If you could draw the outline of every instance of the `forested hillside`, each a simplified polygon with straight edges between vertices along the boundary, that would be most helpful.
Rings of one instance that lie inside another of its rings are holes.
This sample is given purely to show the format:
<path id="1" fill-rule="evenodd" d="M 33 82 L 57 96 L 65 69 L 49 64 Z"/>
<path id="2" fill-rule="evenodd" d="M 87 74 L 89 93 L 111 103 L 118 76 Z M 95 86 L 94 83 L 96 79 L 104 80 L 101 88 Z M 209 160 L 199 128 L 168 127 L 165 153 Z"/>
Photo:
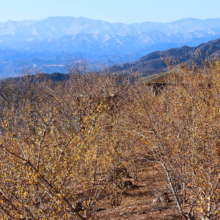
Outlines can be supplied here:
<path id="1" fill-rule="evenodd" d="M 168 60 L 174 66 L 178 65 L 183 62 L 190 63 L 194 62 L 198 64 L 198 63 L 202 64 L 202 61 L 206 59 L 213 59 L 219 55 L 220 47 L 220 39 L 216 39 L 208 42 L 203 43 L 197 47 L 191 47 L 185 46 L 178 48 L 172 48 L 167 50 L 161 51 L 156 51 L 142 57 L 138 60 L 134 62 L 126 63 L 122 65 L 115 65 L 109 68 L 111 72 L 114 71 L 121 72 L 119 71 L 129 72 L 133 72 L 137 71 L 145 75 L 149 75 L 161 72 L 167 70 L 167 66 L 165 61 Z"/>

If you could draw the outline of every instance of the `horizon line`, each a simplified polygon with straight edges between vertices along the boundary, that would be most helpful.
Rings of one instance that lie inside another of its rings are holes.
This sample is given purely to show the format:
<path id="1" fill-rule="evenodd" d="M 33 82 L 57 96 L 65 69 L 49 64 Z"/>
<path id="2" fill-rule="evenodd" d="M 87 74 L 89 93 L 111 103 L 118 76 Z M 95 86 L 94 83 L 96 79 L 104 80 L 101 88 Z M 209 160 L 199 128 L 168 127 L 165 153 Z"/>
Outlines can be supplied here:
<path id="1" fill-rule="evenodd" d="M 167 24 L 179 21 L 192 19 L 194 20 L 198 20 L 202 21 L 209 20 L 220 19 L 220 17 L 218 18 L 208 18 L 204 19 L 189 17 L 175 20 L 168 22 L 159 22 L 149 21 L 137 22 L 131 23 L 115 22 L 110 22 L 105 20 L 89 18 L 81 16 L 77 17 L 71 16 L 66 16 L 59 15 L 55 16 L 50 16 L 38 19 L 31 19 L 15 20 L 9 20 L 11 19 L 4 21 L 0 21 L 0 23 L 12 22 L 16 22 L 35 21 L 41 21 L 45 20 L 49 18 L 54 18 L 61 17 L 66 18 L 64 17 L 79 19 L 81 18 L 91 20 L 98 21 L 102 21 L 113 24 L 123 24 L 128 25 L 137 24 L 148 23 L 163 24 Z"/>

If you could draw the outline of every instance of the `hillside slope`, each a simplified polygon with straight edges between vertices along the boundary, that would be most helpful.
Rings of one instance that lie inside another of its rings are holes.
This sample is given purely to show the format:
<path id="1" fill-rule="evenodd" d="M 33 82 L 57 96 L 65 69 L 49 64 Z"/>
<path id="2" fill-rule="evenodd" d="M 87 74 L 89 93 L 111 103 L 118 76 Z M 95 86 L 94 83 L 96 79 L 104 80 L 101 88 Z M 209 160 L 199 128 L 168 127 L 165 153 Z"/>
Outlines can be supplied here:
<path id="1" fill-rule="evenodd" d="M 203 43 L 197 47 L 191 47 L 185 46 L 178 48 L 174 48 L 162 51 L 157 51 L 149 54 L 132 63 L 126 63 L 120 66 L 115 65 L 109 69 L 112 71 L 120 71 L 124 70 L 129 71 L 138 71 L 143 74 L 145 75 L 149 75 L 155 73 L 165 70 L 167 66 L 163 60 L 163 58 L 170 58 L 173 62 L 174 65 L 191 60 L 197 60 L 195 61 L 199 62 L 199 60 L 204 59 L 208 56 L 211 58 L 219 54 L 220 50 L 220 38 L 205 43 Z"/>

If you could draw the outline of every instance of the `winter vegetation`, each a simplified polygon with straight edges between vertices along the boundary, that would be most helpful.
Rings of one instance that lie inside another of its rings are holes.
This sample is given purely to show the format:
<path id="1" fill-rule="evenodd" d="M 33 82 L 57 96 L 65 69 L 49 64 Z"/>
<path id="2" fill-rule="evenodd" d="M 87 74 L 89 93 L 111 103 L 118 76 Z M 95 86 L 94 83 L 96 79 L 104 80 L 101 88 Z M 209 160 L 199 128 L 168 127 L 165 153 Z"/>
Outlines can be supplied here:
<path id="1" fill-rule="evenodd" d="M 108 73 L 104 74 L 87 72 L 82 66 L 70 66 L 67 80 L 53 81 L 37 74 L 34 78 L 28 74 L 15 80 L 5 79 L 0 82 L 0 218 L 9 220 L 20 219 L 79 219 L 83 220 L 96 219 L 185 219 L 216 220 L 220 218 L 220 138 L 219 134 L 220 126 L 220 62 L 217 57 L 211 61 L 207 59 L 199 64 L 193 63 L 189 65 L 182 63 L 176 69 L 166 60 L 169 70 L 165 73 L 148 78 L 140 78 L 138 74 L 134 72 L 130 75 Z"/>

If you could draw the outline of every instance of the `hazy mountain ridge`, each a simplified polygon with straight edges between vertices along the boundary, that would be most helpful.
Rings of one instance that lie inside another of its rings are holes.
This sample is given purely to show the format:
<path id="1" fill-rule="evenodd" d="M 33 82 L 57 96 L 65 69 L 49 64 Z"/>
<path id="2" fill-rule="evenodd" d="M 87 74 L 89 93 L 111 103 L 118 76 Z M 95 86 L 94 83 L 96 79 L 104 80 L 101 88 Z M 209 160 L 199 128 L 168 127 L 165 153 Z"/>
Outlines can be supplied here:
<path id="1" fill-rule="evenodd" d="M 177 33 L 192 32 L 205 29 L 219 27 L 220 25 L 220 18 L 214 19 L 208 19 L 204 20 L 189 18 L 167 23 L 147 22 L 130 24 L 116 23 L 112 23 L 104 21 L 99 20 L 95 20 L 81 17 L 77 18 L 73 17 L 62 17 L 58 16 L 56 17 L 49 17 L 44 19 L 33 21 L 14 21 L 0 22 L 0 35 L 13 35 L 34 36 L 38 36 L 43 39 L 46 38 L 50 38 L 59 37 L 66 34 L 71 35 L 79 33 L 92 34 L 103 34 L 118 35 L 135 34 L 139 34 L 143 32 L 147 32 L 156 30 L 160 31 L 164 33 Z"/>
<path id="2" fill-rule="evenodd" d="M 40 71 L 49 73 L 57 71 L 65 71 L 66 60 L 65 56 L 71 55 L 76 62 L 81 56 L 92 64 L 100 62 L 108 63 L 108 59 L 114 61 L 112 63 L 133 61 L 145 55 L 158 50 L 165 50 L 174 47 L 180 47 L 184 45 L 191 46 L 196 46 L 204 42 L 215 39 L 220 37 L 220 19 L 208 19 L 204 20 L 194 19 L 185 19 L 168 23 L 164 23 L 146 22 L 138 24 L 133 24 L 111 23 L 103 21 L 84 18 L 64 17 L 51 17 L 37 21 L 14 21 L 0 22 L 0 76 L 13 74 L 14 70 L 21 71 L 23 65 L 28 65 L 31 69 L 34 68 Z"/>

